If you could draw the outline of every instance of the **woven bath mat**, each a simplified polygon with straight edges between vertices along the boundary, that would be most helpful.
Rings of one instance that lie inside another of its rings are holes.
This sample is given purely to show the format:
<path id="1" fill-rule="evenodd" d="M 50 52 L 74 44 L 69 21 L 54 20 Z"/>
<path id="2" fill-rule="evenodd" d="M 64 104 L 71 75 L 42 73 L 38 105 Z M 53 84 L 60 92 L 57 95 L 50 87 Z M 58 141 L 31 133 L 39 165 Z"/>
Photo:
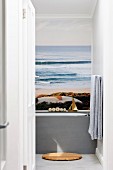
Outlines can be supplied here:
<path id="1" fill-rule="evenodd" d="M 65 161 L 78 160 L 82 158 L 83 157 L 79 154 L 73 153 L 50 153 L 42 155 L 42 158 L 47 160 L 60 161 Z"/>

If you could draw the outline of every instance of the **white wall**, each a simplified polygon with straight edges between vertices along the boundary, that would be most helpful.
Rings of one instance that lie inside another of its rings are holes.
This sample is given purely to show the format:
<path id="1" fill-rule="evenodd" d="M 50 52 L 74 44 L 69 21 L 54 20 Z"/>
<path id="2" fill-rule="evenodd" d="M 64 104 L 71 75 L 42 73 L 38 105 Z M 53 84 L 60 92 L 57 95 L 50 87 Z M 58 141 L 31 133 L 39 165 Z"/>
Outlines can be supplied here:
<path id="1" fill-rule="evenodd" d="M 102 160 L 102 154 L 103 156 L 103 164 L 104 170 L 112 170 L 113 168 L 113 158 L 112 160 L 113 149 L 112 145 L 113 141 L 113 95 L 113 47 L 113 2 L 112 0 L 108 1 L 104 0 L 98 0 L 98 4 L 97 4 L 93 19 L 93 29 L 94 27 L 93 41 L 94 45 L 93 46 L 93 58 L 92 73 L 95 74 L 99 74 L 103 75 L 104 85 L 104 97 L 103 110 L 104 108 L 103 115 L 103 133 L 104 133 L 103 137 L 103 141 L 98 141 L 98 144 L 97 149 L 98 153 L 97 153 L 100 159 L 101 162 Z"/>
<path id="2" fill-rule="evenodd" d="M 101 75 L 103 76 L 103 54 L 104 50 L 103 41 L 103 26 L 104 22 L 103 17 L 103 9 L 102 11 L 103 4 L 102 6 L 103 0 L 98 0 L 94 14 L 93 19 L 93 50 L 92 67 L 92 74 Z M 102 157 L 103 155 L 103 140 L 99 141 L 97 141 L 97 150 L 98 154 L 101 154 L 98 156 Z"/>
<path id="3" fill-rule="evenodd" d="M 104 76 L 104 131 L 103 146 L 104 164 L 104 170 L 112 170 L 113 168 L 113 146 L 112 148 L 113 140 L 113 102 L 113 1 L 111 0 L 108 1 L 104 0 L 103 0 L 104 8 L 104 12 L 103 16 L 104 22 L 104 62 L 103 66 Z"/>
<path id="4" fill-rule="evenodd" d="M 94 74 L 98 74 L 103 75 L 103 22 L 101 21 L 103 21 L 102 17 L 103 19 L 103 14 L 101 10 L 101 0 L 99 1 L 98 2 L 96 6 L 95 12 L 93 18 L 93 58 L 92 73 Z"/>

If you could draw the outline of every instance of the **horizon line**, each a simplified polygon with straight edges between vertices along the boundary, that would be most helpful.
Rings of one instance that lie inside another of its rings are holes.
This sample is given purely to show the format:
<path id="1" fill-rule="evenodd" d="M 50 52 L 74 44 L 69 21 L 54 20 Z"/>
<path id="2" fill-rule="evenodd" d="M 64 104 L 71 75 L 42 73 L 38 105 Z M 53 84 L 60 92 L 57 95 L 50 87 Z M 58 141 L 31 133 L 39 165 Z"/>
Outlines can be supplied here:
<path id="1" fill-rule="evenodd" d="M 77 46 L 75 47 L 84 46 L 82 47 L 86 46 L 90 46 L 91 47 L 93 45 L 35 45 L 35 47 L 38 46 L 50 46 L 54 47 L 59 46 L 68 46 L 72 47 L 72 46 L 74 47 Z"/>

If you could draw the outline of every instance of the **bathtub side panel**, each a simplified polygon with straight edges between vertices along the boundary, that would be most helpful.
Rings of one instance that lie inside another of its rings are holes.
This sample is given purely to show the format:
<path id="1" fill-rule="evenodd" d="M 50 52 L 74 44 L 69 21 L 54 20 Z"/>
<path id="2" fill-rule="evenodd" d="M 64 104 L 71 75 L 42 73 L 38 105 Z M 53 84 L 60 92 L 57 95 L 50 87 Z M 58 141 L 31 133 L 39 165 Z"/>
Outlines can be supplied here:
<path id="1" fill-rule="evenodd" d="M 50 117 L 37 117 L 36 120 L 36 152 L 37 154 L 41 154 L 51 152 L 75 152 L 83 154 L 94 154 L 95 152 L 96 147 L 97 143 L 95 139 L 95 141 L 92 141 L 89 134 L 88 133 L 89 121 L 89 117 L 84 116 L 76 117 L 62 117 L 58 116 L 56 117 L 52 116 Z"/>

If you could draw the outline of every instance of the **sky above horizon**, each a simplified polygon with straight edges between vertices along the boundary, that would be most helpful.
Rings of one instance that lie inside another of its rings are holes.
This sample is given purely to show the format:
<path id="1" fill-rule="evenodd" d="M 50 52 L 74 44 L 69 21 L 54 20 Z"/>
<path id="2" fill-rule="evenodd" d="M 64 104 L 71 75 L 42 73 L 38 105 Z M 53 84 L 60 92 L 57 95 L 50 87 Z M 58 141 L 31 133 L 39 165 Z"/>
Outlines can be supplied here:
<path id="1" fill-rule="evenodd" d="M 87 45 L 91 45 L 91 20 L 89 19 L 36 19 L 36 45 L 53 46 L 51 45 L 58 46 L 63 45 L 63 46 L 67 45 L 74 46 Z"/>

